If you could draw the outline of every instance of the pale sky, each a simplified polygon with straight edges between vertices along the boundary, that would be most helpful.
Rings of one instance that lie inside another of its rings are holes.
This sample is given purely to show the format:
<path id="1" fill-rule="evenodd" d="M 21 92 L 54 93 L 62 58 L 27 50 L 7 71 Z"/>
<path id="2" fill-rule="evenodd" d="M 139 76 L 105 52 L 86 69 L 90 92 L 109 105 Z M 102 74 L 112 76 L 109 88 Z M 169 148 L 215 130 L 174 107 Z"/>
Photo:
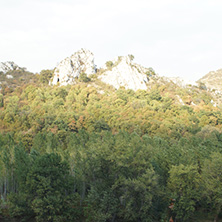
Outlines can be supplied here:
<path id="1" fill-rule="evenodd" d="M 20 66 L 24 67 L 33 72 L 39 72 L 43 69 L 52 69 L 62 60 L 82 48 L 88 49 L 95 54 L 95 63 L 100 67 L 107 61 L 113 59 L 117 56 L 133 54 L 137 63 L 147 67 L 151 67 L 161 76 L 178 76 L 185 79 L 196 80 L 211 71 L 222 68 L 222 0 L 99 0 L 0 0 L 0 62 L 13 61 Z"/>

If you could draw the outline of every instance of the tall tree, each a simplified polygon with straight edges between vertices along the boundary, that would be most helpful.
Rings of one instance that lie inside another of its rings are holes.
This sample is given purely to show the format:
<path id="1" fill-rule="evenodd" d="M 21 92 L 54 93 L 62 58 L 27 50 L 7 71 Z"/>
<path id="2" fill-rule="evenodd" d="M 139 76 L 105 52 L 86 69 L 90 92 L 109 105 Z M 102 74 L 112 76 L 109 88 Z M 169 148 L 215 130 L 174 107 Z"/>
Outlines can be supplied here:
<path id="1" fill-rule="evenodd" d="M 218 216 L 222 209 L 222 185 L 221 187 L 222 181 L 222 154 L 217 152 L 211 154 L 210 159 L 205 159 L 204 166 L 203 165 L 202 179 L 205 192 L 204 193 L 208 200 L 210 207 L 214 213 L 215 214 L 214 218 L 214 222 L 216 222 L 218 218 Z"/>

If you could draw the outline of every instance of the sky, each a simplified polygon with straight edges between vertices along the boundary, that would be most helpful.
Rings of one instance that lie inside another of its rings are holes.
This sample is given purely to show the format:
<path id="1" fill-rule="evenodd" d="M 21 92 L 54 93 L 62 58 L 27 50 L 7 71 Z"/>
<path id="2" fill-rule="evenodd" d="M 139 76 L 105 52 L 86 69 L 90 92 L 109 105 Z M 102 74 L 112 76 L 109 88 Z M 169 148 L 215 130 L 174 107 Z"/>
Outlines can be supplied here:
<path id="1" fill-rule="evenodd" d="M 192 80 L 197 80 L 209 72 L 222 68 L 222 0 L 216 0 L 103 0 L 0 0 L 0 62 L 13 61 L 20 66 L 25 67 L 34 73 L 39 72 L 43 69 L 52 69 L 62 60 L 82 48 L 86 48 L 94 53 L 96 63 L 98 67 L 102 66 L 105 62 L 119 56 L 131 54 L 135 56 L 135 62 L 146 67 L 152 67 L 160 76 L 177 77 Z"/>

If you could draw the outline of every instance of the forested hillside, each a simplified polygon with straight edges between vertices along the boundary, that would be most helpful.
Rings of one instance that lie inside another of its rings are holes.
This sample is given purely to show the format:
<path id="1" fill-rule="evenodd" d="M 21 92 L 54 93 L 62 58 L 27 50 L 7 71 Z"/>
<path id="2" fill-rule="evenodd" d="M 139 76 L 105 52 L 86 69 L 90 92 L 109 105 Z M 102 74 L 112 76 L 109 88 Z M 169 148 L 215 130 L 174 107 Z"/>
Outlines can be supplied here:
<path id="1" fill-rule="evenodd" d="M 147 90 L 139 90 L 135 91 L 121 87 L 117 90 L 101 81 L 94 76 L 76 79 L 76 85 L 58 86 L 49 86 L 48 81 L 52 76 L 52 72 L 44 69 L 41 73 L 33 76 L 34 80 L 19 84 L 14 87 L 2 87 L 0 97 L 0 191 L 1 197 L 0 220 L 4 217 L 11 217 L 28 221 L 49 221 L 138 222 L 167 222 L 171 217 L 177 221 L 199 221 L 203 218 L 216 221 L 221 212 L 222 202 L 222 134 L 221 130 L 222 122 L 221 106 L 213 103 L 214 96 L 202 86 L 194 86 L 180 87 L 172 82 L 156 79 L 148 84 Z"/>

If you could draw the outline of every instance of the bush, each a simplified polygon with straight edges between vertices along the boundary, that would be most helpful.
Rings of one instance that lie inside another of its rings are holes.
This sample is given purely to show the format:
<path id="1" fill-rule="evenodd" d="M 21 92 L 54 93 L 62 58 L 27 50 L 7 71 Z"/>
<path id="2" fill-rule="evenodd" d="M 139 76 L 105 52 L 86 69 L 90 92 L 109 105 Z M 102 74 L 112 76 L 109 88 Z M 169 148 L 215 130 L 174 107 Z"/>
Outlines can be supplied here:
<path id="1" fill-rule="evenodd" d="M 113 69 L 112 68 L 114 65 L 115 64 L 111 61 L 107 61 L 106 63 L 106 67 L 109 69 Z"/>
<path id="2" fill-rule="evenodd" d="M 85 73 L 81 73 L 79 77 L 79 81 L 82 82 L 88 82 L 92 80 L 88 77 L 87 78 L 87 74 Z"/>

